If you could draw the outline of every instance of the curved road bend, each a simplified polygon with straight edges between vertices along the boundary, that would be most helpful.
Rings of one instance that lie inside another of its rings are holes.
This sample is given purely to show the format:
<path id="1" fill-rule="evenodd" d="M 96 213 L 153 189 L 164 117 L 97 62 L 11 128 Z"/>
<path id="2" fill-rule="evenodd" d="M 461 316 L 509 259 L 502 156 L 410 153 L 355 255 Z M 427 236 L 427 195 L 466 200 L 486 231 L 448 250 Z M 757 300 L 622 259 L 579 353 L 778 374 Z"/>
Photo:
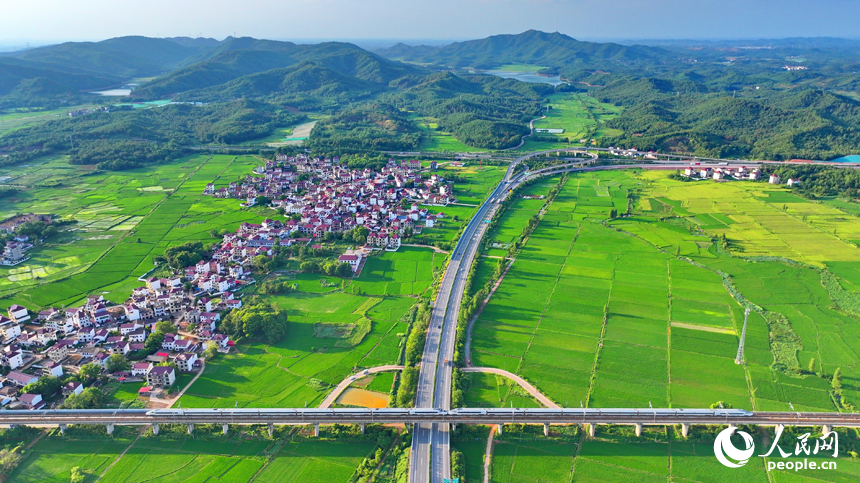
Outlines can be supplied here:
<path id="1" fill-rule="evenodd" d="M 393 365 L 384 365 L 382 366 L 373 367 L 359 373 L 349 376 L 336 386 L 332 392 L 320 403 L 319 408 L 329 408 L 337 399 L 344 390 L 353 382 L 369 375 L 381 372 L 403 370 L 405 366 Z"/>
<path id="2" fill-rule="evenodd" d="M 560 406 L 544 395 L 532 385 L 519 376 L 506 370 L 488 367 L 469 367 L 461 369 L 464 372 L 489 373 L 504 376 L 516 382 L 533 397 L 537 399 L 543 405 L 548 408 L 560 408 Z"/>

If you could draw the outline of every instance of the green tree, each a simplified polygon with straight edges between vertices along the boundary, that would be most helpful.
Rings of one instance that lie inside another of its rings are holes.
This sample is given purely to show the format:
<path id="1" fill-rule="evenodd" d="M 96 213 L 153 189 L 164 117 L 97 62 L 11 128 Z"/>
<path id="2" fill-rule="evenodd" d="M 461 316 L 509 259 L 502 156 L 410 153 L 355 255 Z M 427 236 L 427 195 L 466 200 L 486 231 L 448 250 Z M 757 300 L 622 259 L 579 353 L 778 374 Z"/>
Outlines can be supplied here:
<path id="1" fill-rule="evenodd" d="M 153 332 L 146 340 L 144 344 L 145 350 L 151 354 L 155 352 L 161 348 L 163 342 L 165 337 L 165 333 L 159 332 Z"/>
<path id="2" fill-rule="evenodd" d="M 70 478 L 70 483 L 83 483 L 86 479 L 86 474 L 80 468 L 76 466 L 71 469 Z"/>
<path id="3" fill-rule="evenodd" d="M 837 392 L 841 391 L 842 387 L 842 383 L 841 368 L 837 368 L 834 372 L 831 383 L 833 390 Z"/>
<path id="4" fill-rule="evenodd" d="M 351 266 L 347 263 L 341 263 L 337 265 L 336 275 L 344 278 L 351 277 L 353 273 Z"/>
<path id="5" fill-rule="evenodd" d="M 126 360 L 124 356 L 120 354 L 112 354 L 107 360 L 105 366 L 107 371 L 111 373 L 121 371 L 125 371 L 130 368 L 130 364 L 128 360 Z"/>
<path id="6" fill-rule="evenodd" d="M 316 272 L 320 270 L 319 264 L 314 261 L 307 261 L 300 264 L 300 271 L 308 273 L 312 272 Z"/>
<path id="7" fill-rule="evenodd" d="M 40 394 L 45 397 L 49 396 L 60 390 L 62 383 L 59 378 L 52 376 L 44 376 L 37 381 L 23 388 L 23 393 L 29 393 Z"/>
<path id="8" fill-rule="evenodd" d="M 68 409 L 96 409 L 102 407 L 103 398 L 103 394 L 99 388 L 92 387 L 84 389 L 80 394 L 73 394 L 68 397 L 63 404 L 63 408 Z"/>
<path id="9" fill-rule="evenodd" d="M 278 308 L 262 303 L 250 303 L 239 310 L 234 310 L 227 315 L 222 323 L 222 328 L 235 339 L 241 337 L 260 338 L 271 344 L 279 342 L 286 337 L 287 329 L 287 313 Z"/>
<path id="10" fill-rule="evenodd" d="M 97 365 L 93 363 L 87 363 L 82 366 L 79 370 L 78 375 L 82 383 L 89 383 L 97 379 L 101 373 L 101 368 Z"/>
<path id="11" fill-rule="evenodd" d="M 174 334 L 178 333 L 178 327 L 170 321 L 160 321 L 156 323 L 153 333 L 157 333 L 164 334 L 170 333 Z"/>

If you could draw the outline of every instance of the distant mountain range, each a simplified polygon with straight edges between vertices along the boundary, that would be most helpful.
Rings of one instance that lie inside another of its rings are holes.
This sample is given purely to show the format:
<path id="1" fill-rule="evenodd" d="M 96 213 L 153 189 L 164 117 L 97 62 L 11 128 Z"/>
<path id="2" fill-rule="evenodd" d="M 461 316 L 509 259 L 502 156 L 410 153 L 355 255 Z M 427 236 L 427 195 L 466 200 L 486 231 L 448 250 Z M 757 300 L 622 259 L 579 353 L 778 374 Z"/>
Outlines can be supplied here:
<path id="1" fill-rule="evenodd" d="M 561 33 L 548 33 L 535 30 L 530 30 L 516 35 L 495 35 L 483 39 L 458 42 L 439 47 L 421 46 L 412 47 L 402 43 L 387 49 L 382 49 L 375 51 L 386 58 L 412 62 L 443 65 L 455 67 L 491 68 L 506 64 L 530 64 L 551 67 L 570 67 L 579 64 L 604 64 L 608 61 L 628 63 L 662 60 L 676 56 L 661 48 L 638 45 L 629 46 L 612 43 L 599 43 L 579 41 Z"/>

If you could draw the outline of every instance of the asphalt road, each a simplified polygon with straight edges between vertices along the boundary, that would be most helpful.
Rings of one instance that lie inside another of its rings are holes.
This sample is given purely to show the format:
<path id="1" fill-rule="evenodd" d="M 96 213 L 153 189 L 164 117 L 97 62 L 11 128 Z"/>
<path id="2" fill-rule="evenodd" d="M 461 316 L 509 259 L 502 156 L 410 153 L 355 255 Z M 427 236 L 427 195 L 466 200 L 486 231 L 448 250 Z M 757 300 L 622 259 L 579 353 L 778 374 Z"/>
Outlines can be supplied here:
<path id="1" fill-rule="evenodd" d="M 521 173 L 514 177 L 515 169 L 520 163 L 529 158 L 559 151 L 571 152 L 576 150 L 559 150 L 555 149 L 530 154 L 516 158 L 509 166 L 503 179 L 478 210 L 465 229 L 452 254 L 439 288 L 423 353 L 416 397 L 416 407 L 449 409 L 451 403 L 452 381 L 452 367 L 458 315 L 469 270 L 490 221 L 507 193 L 527 178 Z M 448 424 L 418 424 L 414 429 L 410 467 L 410 482 L 415 483 L 440 483 L 450 478 L 450 436 Z"/>

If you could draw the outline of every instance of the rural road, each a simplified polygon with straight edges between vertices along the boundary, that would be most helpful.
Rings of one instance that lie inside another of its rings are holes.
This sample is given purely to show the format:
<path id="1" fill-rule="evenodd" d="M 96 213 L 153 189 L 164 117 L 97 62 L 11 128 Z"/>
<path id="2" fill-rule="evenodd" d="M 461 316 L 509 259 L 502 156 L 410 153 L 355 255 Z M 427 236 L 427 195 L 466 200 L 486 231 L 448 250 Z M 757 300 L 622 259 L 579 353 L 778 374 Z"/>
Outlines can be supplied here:
<path id="1" fill-rule="evenodd" d="M 504 151 L 515 150 L 521 148 L 524 144 L 526 138 L 532 136 L 534 133 L 534 128 L 533 123 L 537 120 L 546 118 L 546 116 L 541 116 L 541 117 L 533 119 L 529 122 L 530 133 L 526 135 L 522 136 L 520 143 L 517 146 L 500 150 L 500 151 Z"/>
<path id="2" fill-rule="evenodd" d="M 319 408 L 329 408 L 337 399 L 340 395 L 351 383 L 368 375 L 381 372 L 402 370 L 405 366 L 393 365 L 385 365 L 371 368 L 356 374 L 350 376 L 341 381 L 327 397 L 320 403 Z"/>
<path id="3" fill-rule="evenodd" d="M 504 376 L 516 382 L 525 390 L 547 408 L 560 408 L 560 406 L 555 403 L 544 395 L 532 385 L 518 375 L 502 369 L 486 367 L 468 367 L 461 370 L 464 372 L 489 373 Z"/>

